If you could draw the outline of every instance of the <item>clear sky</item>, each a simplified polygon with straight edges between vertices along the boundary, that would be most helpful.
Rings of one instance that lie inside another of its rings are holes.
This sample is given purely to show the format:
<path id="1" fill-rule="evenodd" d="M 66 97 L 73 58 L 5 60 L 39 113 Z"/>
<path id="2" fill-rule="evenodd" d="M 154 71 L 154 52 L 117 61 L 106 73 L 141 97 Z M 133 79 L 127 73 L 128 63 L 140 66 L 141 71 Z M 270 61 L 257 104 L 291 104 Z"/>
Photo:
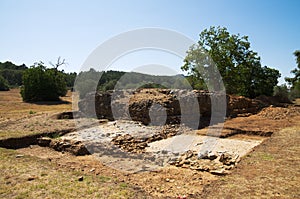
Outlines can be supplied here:
<path id="1" fill-rule="evenodd" d="M 156 27 L 169 29 L 177 31 L 196 41 L 201 31 L 212 26 L 225 26 L 233 34 L 248 35 L 252 49 L 260 55 L 263 64 L 280 70 L 283 77 L 288 76 L 290 71 L 296 67 L 295 59 L 293 52 L 300 49 L 300 0 L 253 0 L 249 1 L 233 0 L 194 0 L 108 0 L 104 1 L 62 0 L 23 0 L 0 0 L 0 62 L 11 61 L 17 64 L 25 63 L 27 67 L 40 60 L 48 64 L 49 61 L 55 62 L 58 56 L 65 58 L 68 65 L 63 68 L 67 71 L 74 71 L 78 72 L 81 66 L 91 52 L 103 42 L 120 33 L 143 27 Z M 141 54 L 125 58 L 114 64 L 115 69 L 124 70 L 131 65 L 148 63 L 151 55 L 146 62 Z M 181 60 L 176 59 L 175 63 L 180 67 Z M 151 56 L 155 58 L 164 56 Z M 141 58 L 138 63 L 136 58 Z M 282 77 L 280 83 L 284 82 Z"/>

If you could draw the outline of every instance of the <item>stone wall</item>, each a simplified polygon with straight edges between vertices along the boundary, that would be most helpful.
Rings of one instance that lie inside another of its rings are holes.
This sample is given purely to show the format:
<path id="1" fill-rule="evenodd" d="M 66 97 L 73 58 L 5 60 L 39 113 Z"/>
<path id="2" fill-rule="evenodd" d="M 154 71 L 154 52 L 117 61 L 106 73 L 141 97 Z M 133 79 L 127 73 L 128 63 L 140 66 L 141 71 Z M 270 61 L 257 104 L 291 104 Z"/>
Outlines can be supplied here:
<path id="1" fill-rule="evenodd" d="M 214 117 L 222 116 L 222 108 L 226 113 L 226 117 L 247 116 L 247 115 L 256 113 L 264 107 L 265 105 L 256 100 L 252 100 L 244 97 L 239 97 L 227 95 L 225 96 L 220 94 L 207 92 L 207 91 L 172 90 L 168 89 L 142 89 L 136 91 L 126 90 L 111 92 L 101 92 L 88 94 L 85 98 L 79 102 L 79 109 L 86 117 L 96 117 L 100 119 L 105 118 L 110 120 L 121 119 L 127 119 L 141 122 L 146 125 L 151 124 L 156 125 L 184 123 L 194 128 L 197 128 L 205 126 L 209 124 L 212 112 L 214 109 Z M 212 100 L 214 100 L 214 107 L 212 107 Z"/>

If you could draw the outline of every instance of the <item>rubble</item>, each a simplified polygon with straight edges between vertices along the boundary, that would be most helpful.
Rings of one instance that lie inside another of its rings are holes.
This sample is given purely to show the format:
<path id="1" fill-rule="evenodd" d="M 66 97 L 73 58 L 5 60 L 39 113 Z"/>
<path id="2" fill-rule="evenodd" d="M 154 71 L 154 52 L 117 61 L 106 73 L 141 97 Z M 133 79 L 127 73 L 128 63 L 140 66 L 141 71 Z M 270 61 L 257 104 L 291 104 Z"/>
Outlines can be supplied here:
<path id="1" fill-rule="evenodd" d="M 212 152 L 207 152 L 202 155 L 199 157 L 197 152 L 195 151 L 191 151 L 189 150 L 184 153 L 179 157 L 174 160 L 174 159 L 169 161 L 169 164 L 177 167 L 186 168 L 197 171 L 206 171 L 211 173 L 215 175 L 224 175 L 228 174 L 231 169 L 235 167 L 235 166 L 239 161 L 239 155 L 234 153 L 224 152 L 220 152 L 216 154 Z"/>
<path id="2" fill-rule="evenodd" d="M 112 143 L 118 146 L 122 149 L 128 152 L 140 153 L 144 153 L 146 151 L 144 150 L 148 145 L 148 143 L 168 138 L 179 134 L 180 133 L 179 129 L 177 125 L 165 125 L 162 130 L 154 133 L 155 134 L 150 135 L 147 137 L 135 137 L 129 134 L 115 136 L 112 140 Z M 162 153 L 164 153 L 163 150 Z"/>
<path id="3" fill-rule="evenodd" d="M 37 143 L 40 146 L 44 147 L 48 147 L 52 148 L 57 151 L 66 152 L 64 151 L 69 152 L 77 156 L 87 155 L 90 154 L 89 152 L 84 145 L 79 141 L 75 141 L 63 139 L 57 139 L 46 137 L 41 137 L 43 138 L 38 138 Z"/>

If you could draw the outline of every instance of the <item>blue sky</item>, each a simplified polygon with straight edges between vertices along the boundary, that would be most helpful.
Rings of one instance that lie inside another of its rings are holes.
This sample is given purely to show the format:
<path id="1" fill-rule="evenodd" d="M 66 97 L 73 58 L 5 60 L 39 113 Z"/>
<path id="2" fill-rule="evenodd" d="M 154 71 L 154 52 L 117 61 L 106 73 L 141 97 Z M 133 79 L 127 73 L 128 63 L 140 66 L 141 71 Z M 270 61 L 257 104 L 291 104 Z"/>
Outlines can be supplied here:
<path id="1" fill-rule="evenodd" d="M 293 54 L 294 50 L 300 49 L 300 11 L 300 1 L 296 0 L 261 0 L 241 1 L 235 0 L 219 1 L 197 0 L 193 1 L 165 0 L 113 0 L 109 1 L 53 0 L 49 1 L 33 0 L 0 0 L 0 62 L 9 60 L 17 64 L 24 63 L 29 66 L 40 60 L 46 63 L 50 61 L 55 62 L 58 56 L 65 58 L 68 65 L 63 68 L 67 71 L 79 71 L 81 66 L 91 52 L 102 43 L 118 34 L 138 28 L 151 27 L 165 28 L 180 32 L 196 41 L 201 31 L 212 26 L 225 26 L 233 34 L 248 35 L 252 49 L 260 55 L 263 64 L 280 70 L 283 77 L 288 76 L 290 71 L 297 66 Z M 181 63 L 181 59 L 167 55 L 159 55 L 153 53 L 130 55 L 114 63 L 112 69 L 129 70 L 133 67 L 143 64 L 149 64 L 153 58 L 171 60 L 164 63 L 174 65 L 179 69 Z M 280 83 L 284 82 L 282 77 Z"/>

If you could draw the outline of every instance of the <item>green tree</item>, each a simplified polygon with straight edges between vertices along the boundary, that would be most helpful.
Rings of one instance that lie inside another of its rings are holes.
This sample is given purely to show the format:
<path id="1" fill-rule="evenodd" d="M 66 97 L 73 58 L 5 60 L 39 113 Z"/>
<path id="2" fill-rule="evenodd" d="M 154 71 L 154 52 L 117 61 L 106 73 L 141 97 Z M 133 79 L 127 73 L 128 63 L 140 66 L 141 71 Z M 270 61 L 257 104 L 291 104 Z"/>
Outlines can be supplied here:
<path id="1" fill-rule="evenodd" d="M 280 98 L 288 98 L 289 96 L 289 90 L 286 84 L 282 84 L 284 85 L 275 86 L 274 89 L 274 96 L 276 96 Z"/>
<path id="2" fill-rule="evenodd" d="M 22 78 L 23 72 L 28 68 L 24 65 L 26 64 L 23 64 L 19 66 L 12 63 L 12 62 L 7 61 L 3 63 L 0 62 L 0 75 L 4 77 L 3 78 L 7 80 L 8 84 L 10 87 L 14 87 L 21 86 L 22 84 Z"/>
<path id="3" fill-rule="evenodd" d="M 89 71 L 83 71 L 78 74 L 75 81 L 74 87 L 77 92 L 79 92 L 80 98 L 81 99 L 83 99 L 86 95 L 87 93 L 94 92 L 97 90 L 97 85 L 99 85 L 102 79 L 103 73 L 101 72 L 99 72 L 92 68 L 91 67 Z M 99 78 L 101 77 L 101 79 Z M 99 80 L 100 79 L 100 82 Z"/>
<path id="4" fill-rule="evenodd" d="M 24 72 L 23 77 L 23 86 L 21 89 L 21 94 L 24 101 L 54 101 L 59 100 L 59 96 L 65 96 L 67 92 L 66 82 L 65 81 L 63 72 L 58 70 L 57 68 L 46 68 L 43 62 L 39 62 L 41 63 L 36 63 Z"/>
<path id="5" fill-rule="evenodd" d="M 75 82 L 76 76 L 77 78 L 77 73 L 75 72 L 71 73 L 65 73 L 65 78 L 66 84 L 68 88 L 73 88 Z"/>
<path id="6" fill-rule="evenodd" d="M 257 53 L 250 49 L 250 43 L 247 36 L 234 35 L 229 33 L 226 28 L 217 27 L 212 27 L 201 32 L 198 43 L 192 46 L 188 51 L 188 53 L 184 61 L 185 63 L 181 70 L 188 71 L 190 75 L 194 77 L 193 82 L 196 86 L 195 78 L 201 81 L 197 84 L 202 86 L 203 82 L 213 84 L 218 86 L 221 80 L 216 78 L 213 74 L 217 71 L 213 71 L 217 68 L 222 76 L 227 93 L 241 95 L 253 98 L 261 94 L 272 95 L 274 86 L 279 82 L 277 80 L 280 76 L 279 71 L 266 67 L 261 68 L 260 58 Z"/>
<path id="7" fill-rule="evenodd" d="M 291 86 L 291 93 L 293 94 L 293 98 L 295 98 L 300 97 L 300 51 L 298 50 L 294 52 L 294 54 L 296 57 L 296 59 L 297 67 L 290 72 L 295 76 L 293 77 L 286 77 L 285 79 L 287 83 Z"/>
<path id="8" fill-rule="evenodd" d="M 2 78 L 4 77 L 0 75 L 0 91 L 8 91 L 9 89 L 8 83 L 6 79 L 4 78 Z"/>

